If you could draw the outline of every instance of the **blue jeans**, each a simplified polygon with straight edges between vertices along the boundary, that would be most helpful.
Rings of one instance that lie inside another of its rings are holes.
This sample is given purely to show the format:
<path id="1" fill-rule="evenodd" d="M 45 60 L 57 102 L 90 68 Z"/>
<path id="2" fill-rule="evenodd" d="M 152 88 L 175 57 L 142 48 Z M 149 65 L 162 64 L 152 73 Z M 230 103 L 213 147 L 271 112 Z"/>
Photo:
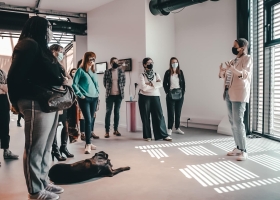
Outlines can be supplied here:
<path id="1" fill-rule="evenodd" d="M 91 139 L 90 141 L 91 135 L 91 131 L 93 130 L 94 126 L 94 114 L 96 110 L 96 108 L 98 101 L 98 97 L 93 97 L 95 98 L 89 97 L 84 98 L 86 99 L 82 99 L 80 98 L 78 99 L 80 108 L 84 117 L 85 123 L 85 130 L 86 144 L 91 144 Z"/>
<path id="2" fill-rule="evenodd" d="M 225 100 L 227 105 L 228 111 L 228 115 L 229 121 L 231 125 L 232 130 L 235 142 L 238 149 L 245 151 L 246 149 L 246 134 L 244 122 L 243 123 L 244 117 L 244 113 L 246 109 L 246 102 L 233 102 L 231 101 L 229 96 L 228 91 L 226 91 L 225 96 Z"/>

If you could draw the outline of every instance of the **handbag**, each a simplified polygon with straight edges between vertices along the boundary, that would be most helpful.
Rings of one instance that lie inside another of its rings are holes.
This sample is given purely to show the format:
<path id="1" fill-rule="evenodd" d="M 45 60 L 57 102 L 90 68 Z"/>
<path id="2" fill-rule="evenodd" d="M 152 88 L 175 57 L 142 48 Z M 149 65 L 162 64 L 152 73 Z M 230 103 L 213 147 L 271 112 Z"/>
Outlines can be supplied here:
<path id="1" fill-rule="evenodd" d="M 33 88 L 34 88 L 37 95 L 36 94 L 36 99 L 38 102 L 40 106 L 42 111 L 46 113 L 49 113 L 70 108 L 75 101 L 76 97 L 72 88 L 72 87 L 66 85 L 60 86 L 53 86 L 47 87 L 35 84 L 32 84 Z"/>
<path id="2" fill-rule="evenodd" d="M 181 88 L 178 88 L 170 90 L 169 94 L 168 94 L 171 99 L 174 100 L 180 100 L 182 97 L 182 89 Z"/>

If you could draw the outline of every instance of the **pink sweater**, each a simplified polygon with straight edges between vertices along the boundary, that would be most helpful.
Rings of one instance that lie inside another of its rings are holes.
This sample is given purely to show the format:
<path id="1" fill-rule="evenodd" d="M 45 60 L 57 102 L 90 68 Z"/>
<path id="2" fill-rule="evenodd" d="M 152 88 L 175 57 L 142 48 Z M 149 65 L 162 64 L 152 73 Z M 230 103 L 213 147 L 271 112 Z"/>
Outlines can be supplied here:
<path id="1" fill-rule="evenodd" d="M 252 69 L 253 67 L 252 62 L 252 58 L 248 55 L 244 55 L 239 59 L 235 65 L 235 69 L 240 72 L 242 73 L 241 77 L 239 77 L 233 73 L 232 72 L 232 77 L 230 83 L 228 92 L 229 94 L 230 100 L 234 102 L 247 102 L 248 104 L 250 97 L 250 89 L 252 74 Z M 220 78 L 224 78 L 226 82 L 226 73 L 222 71 L 219 75 Z"/>

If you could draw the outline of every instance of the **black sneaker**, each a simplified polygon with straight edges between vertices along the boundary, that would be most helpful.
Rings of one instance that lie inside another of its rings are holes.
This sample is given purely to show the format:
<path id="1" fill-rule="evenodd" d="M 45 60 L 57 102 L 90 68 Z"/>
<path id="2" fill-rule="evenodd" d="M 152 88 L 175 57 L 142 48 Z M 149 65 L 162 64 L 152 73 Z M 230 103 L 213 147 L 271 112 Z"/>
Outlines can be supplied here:
<path id="1" fill-rule="evenodd" d="M 3 155 L 4 159 L 17 159 L 20 157 L 17 155 L 13 154 L 10 150 L 6 149 L 6 151 L 5 149 Z"/>
<path id="2" fill-rule="evenodd" d="M 113 134 L 117 136 L 121 136 L 121 135 L 118 131 L 117 129 L 116 132 L 115 130 Z"/>

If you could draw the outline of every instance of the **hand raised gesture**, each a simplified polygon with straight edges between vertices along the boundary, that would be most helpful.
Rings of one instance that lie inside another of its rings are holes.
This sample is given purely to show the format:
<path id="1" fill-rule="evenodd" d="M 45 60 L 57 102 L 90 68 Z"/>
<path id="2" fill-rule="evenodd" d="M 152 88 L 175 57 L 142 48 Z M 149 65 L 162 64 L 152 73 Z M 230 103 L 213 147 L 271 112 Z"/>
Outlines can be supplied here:
<path id="1" fill-rule="evenodd" d="M 227 71 L 225 70 L 227 69 L 223 68 L 223 63 L 221 63 L 220 68 L 220 73 L 223 72 Z"/>
<path id="2" fill-rule="evenodd" d="M 233 61 L 227 61 L 229 62 L 225 62 L 226 66 L 227 66 L 227 70 L 234 68 L 235 68 L 234 63 Z"/>

